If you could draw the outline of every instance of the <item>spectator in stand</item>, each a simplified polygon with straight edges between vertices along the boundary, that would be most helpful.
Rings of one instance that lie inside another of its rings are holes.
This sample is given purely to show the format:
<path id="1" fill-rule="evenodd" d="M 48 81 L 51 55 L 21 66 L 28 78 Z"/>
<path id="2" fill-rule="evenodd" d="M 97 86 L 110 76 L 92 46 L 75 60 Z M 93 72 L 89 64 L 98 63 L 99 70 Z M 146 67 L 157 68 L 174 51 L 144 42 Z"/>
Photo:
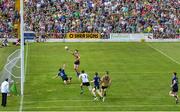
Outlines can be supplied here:
<path id="1" fill-rule="evenodd" d="M 21 40 L 22 39 L 17 39 L 16 42 L 13 42 L 13 45 L 20 46 Z"/>
<path id="2" fill-rule="evenodd" d="M 15 28 L 16 26 L 15 27 L 15 22 L 19 21 L 19 14 L 17 10 L 15 10 L 15 0 L 0 0 L 0 36 L 1 34 L 0 38 L 13 38 L 17 36 Z"/>
<path id="3" fill-rule="evenodd" d="M 177 0 L 117 0 L 25 0 L 25 30 L 35 31 L 35 32 L 40 34 L 41 36 L 41 32 L 46 32 L 46 35 L 51 36 L 55 38 L 58 37 L 62 37 L 61 33 L 62 34 L 70 32 L 97 32 L 102 34 L 105 38 L 109 36 L 110 33 L 153 33 L 159 35 L 159 36 L 169 34 L 175 34 L 179 33 L 180 28 L 179 27 L 179 1 Z M 164 37 L 169 37 L 168 35 Z"/>

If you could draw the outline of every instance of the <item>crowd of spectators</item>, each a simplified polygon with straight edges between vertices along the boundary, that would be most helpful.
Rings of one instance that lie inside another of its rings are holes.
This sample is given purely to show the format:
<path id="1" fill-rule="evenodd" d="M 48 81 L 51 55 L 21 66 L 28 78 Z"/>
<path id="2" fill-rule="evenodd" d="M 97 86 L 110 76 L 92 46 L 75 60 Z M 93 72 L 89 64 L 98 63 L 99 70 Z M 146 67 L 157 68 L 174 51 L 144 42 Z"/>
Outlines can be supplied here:
<path id="1" fill-rule="evenodd" d="M 17 38 L 18 34 L 17 33 L 17 29 L 15 23 L 19 21 L 19 14 L 17 10 L 15 10 L 15 0 L 0 0 L 0 38 Z"/>
<path id="2" fill-rule="evenodd" d="M 109 35 L 109 33 L 154 33 L 155 35 L 174 34 L 180 34 L 180 15 L 179 17 L 180 9 L 180 4 L 179 0 L 25 0 L 24 15 L 25 22 L 24 25 L 26 31 L 34 31 L 39 34 L 53 34 L 54 37 L 58 37 L 65 33 L 72 32 L 96 32 L 100 33 L 105 36 Z M 15 29 L 14 22 L 19 19 L 18 13 L 15 9 L 15 0 L 0 0 L 0 33 L 4 32 L 6 37 L 13 37 L 13 33 Z"/>
<path id="3" fill-rule="evenodd" d="M 147 33 L 152 32 L 158 34 L 165 33 L 172 34 L 176 34 L 180 32 L 180 20 L 179 14 L 180 10 L 180 4 L 179 0 L 25 0 L 25 30 L 37 32 L 41 34 L 46 33 L 54 34 L 58 37 L 58 33 L 77 32 L 98 32 L 103 35 L 107 35 L 110 33 Z"/>

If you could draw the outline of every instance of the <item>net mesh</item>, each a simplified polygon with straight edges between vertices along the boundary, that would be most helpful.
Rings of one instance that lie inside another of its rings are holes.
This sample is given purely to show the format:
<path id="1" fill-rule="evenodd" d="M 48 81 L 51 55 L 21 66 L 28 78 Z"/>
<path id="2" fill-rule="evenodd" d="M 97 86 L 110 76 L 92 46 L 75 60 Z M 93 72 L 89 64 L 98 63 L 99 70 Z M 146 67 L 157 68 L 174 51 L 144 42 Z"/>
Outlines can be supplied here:
<path id="1" fill-rule="evenodd" d="M 15 82 L 17 85 L 18 86 L 17 89 L 20 90 L 20 86 L 19 88 L 20 82 L 20 77 L 21 79 L 20 75 L 21 71 L 20 70 L 20 49 L 17 49 L 17 50 L 13 52 L 13 53 L 8 56 L 7 61 L 3 69 L 0 73 L 0 83 L 1 83 L 7 78 L 8 78 L 10 83 L 13 82 Z"/>

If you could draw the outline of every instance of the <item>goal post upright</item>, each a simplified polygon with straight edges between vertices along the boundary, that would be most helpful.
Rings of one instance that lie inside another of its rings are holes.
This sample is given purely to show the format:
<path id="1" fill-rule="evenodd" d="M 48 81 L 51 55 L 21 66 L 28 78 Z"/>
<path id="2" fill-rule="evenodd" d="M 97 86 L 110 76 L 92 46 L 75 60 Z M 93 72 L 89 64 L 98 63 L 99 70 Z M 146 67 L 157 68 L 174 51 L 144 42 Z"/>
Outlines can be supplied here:
<path id="1" fill-rule="evenodd" d="M 24 5 L 23 1 L 25 0 L 20 0 L 20 31 L 21 45 L 21 95 L 24 95 L 24 12 L 23 9 Z"/>

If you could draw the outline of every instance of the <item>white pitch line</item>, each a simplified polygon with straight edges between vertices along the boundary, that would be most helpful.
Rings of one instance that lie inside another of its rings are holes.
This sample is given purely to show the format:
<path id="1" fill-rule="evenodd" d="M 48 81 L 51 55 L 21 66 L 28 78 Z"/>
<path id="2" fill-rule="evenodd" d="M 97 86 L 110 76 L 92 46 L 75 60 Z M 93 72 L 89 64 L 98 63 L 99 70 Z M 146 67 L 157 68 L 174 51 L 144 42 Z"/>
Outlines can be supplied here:
<path id="1" fill-rule="evenodd" d="M 23 103 L 24 95 L 21 96 L 20 105 L 19 112 L 22 112 L 23 107 Z"/>
<path id="2" fill-rule="evenodd" d="M 33 100 L 29 101 L 24 101 L 24 104 L 34 103 L 39 102 L 45 102 L 49 103 L 52 102 L 50 103 L 55 102 L 89 102 L 94 100 L 37 100 L 31 101 Z"/>
<path id="3" fill-rule="evenodd" d="M 87 106 L 81 106 L 83 105 L 77 106 L 48 106 L 44 107 L 44 106 L 30 107 L 25 107 L 25 109 L 34 109 L 32 108 L 40 109 L 44 109 L 51 108 L 49 109 L 56 108 L 83 108 L 81 107 L 86 108 L 90 108 L 88 107 L 93 108 L 91 107 L 96 108 L 113 108 L 128 107 L 153 107 L 151 106 L 156 107 L 165 107 L 163 106 L 169 107 L 173 106 L 180 107 L 180 105 L 159 105 L 156 104 L 152 105 L 110 105 L 96 106 L 91 106 L 93 105 Z"/>
<path id="4" fill-rule="evenodd" d="M 28 70 L 27 66 L 28 64 L 28 53 L 29 49 L 28 42 L 27 43 L 26 53 L 25 62 L 25 74 L 26 76 L 26 74 Z M 25 79 L 25 77 L 24 75 L 24 77 Z M 26 80 L 24 79 L 24 81 Z"/>
<path id="5" fill-rule="evenodd" d="M 27 67 L 28 53 L 28 42 L 27 44 L 26 51 L 25 64 L 25 75 L 27 71 Z M 21 97 L 20 103 L 19 112 L 22 112 L 23 108 L 23 104 L 24 96 L 23 94 Z M 25 81 L 25 76 L 24 78 L 24 83 Z"/>
<path id="6" fill-rule="evenodd" d="M 50 103 L 63 102 L 94 102 L 93 98 L 92 100 L 34 100 L 28 101 L 24 101 L 24 104 L 28 104 L 37 103 Z"/>
<path id="7" fill-rule="evenodd" d="M 149 46 L 153 49 L 155 50 L 169 59 L 179 65 L 180 65 L 180 62 L 179 62 L 168 55 L 161 50 L 152 46 L 153 45 L 148 44 L 148 46 Z"/>
<path id="8" fill-rule="evenodd" d="M 154 74 L 167 73 L 173 73 L 171 71 L 163 72 L 111 72 L 110 70 L 110 73 L 116 74 L 114 73 L 127 74 Z M 47 74 L 55 74 L 55 72 L 50 72 L 46 73 L 48 72 L 44 73 L 40 72 L 42 73 L 27 73 L 33 75 Z M 87 71 L 87 73 L 91 73 L 91 74 L 96 72 L 92 71 Z M 75 72 L 70 72 L 66 71 L 69 73 L 73 73 Z M 101 72 L 97 72 L 100 73 L 105 73 L 103 72 L 99 71 Z M 46 76 L 45 75 L 45 77 L 46 77 Z"/>

